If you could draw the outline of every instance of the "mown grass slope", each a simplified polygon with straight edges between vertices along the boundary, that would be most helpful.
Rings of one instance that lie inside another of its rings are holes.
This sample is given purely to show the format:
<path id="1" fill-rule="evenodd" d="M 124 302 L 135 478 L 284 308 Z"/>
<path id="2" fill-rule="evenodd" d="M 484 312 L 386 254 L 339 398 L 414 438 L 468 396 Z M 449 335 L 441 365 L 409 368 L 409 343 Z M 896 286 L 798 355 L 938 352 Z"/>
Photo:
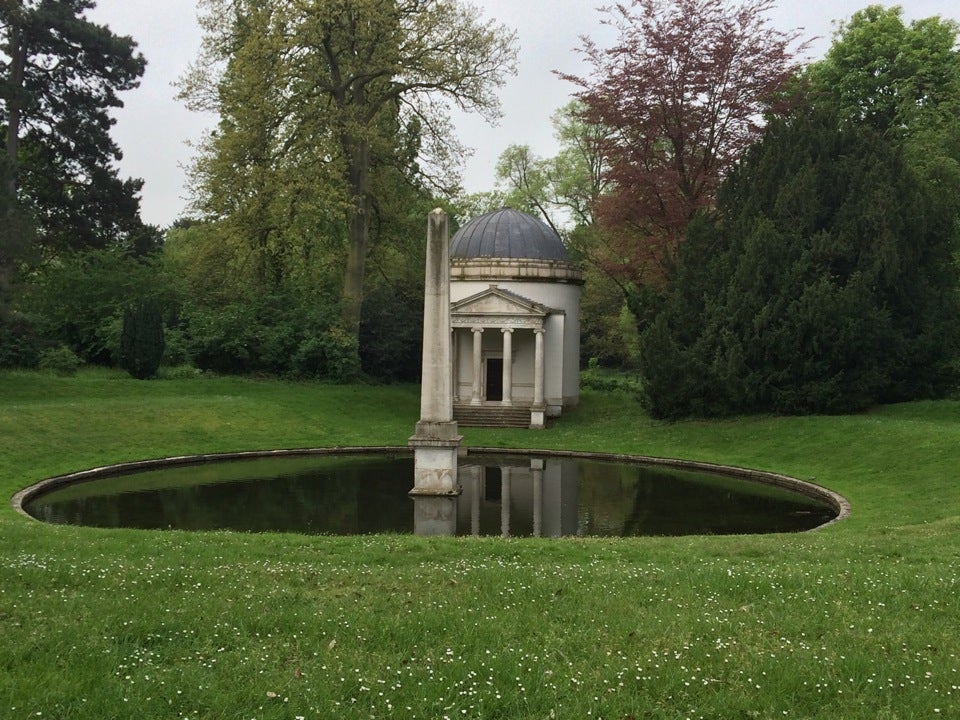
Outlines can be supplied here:
<path id="1" fill-rule="evenodd" d="M 960 403 L 944 401 L 889 406 L 851 417 L 761 418 L 667 424 L 649 420 L 629 397 L 585 392 L 581 407 L 544 432 L 465 430 L 468 445 L 561 448 L 671 456 L 760 468 L 817 480 L 851 500 L 851 518 L 814 534 L 602 540 L 463 539 L 380 536 L 352 538 L 103 530 L 44 525 L 0 509 L 0 717 L 8 718 L 471 718 L 908 718 L 960 716 L 960 642 L 956 638 L 960 557 Z M 25 485 L 51 475 L 126 460 L 192 453 L 286 447 L 405 444 L 418 414 L 417 388 L 313 385 L 220 378 L 137 382 L 109 372 L 86 371 L 73 378 L 0 372 L 0 490 L 7 498 Z"/>

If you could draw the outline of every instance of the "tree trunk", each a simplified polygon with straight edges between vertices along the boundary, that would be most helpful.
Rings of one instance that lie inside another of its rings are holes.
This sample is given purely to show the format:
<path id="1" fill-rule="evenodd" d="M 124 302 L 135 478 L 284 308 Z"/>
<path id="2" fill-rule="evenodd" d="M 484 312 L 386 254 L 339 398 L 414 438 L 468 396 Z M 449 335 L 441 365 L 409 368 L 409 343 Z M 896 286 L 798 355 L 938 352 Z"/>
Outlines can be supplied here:
<path id="1" fill-rule="evenodd" d="M 349 232 L 347 262 L 344 276 L 342 318 L 343 328 L 354 340 L 359 341 L 359 334 L 364 285 L 366 255 L 370 223 L 370 201 L 366 187 L 370 160 L 369 142 L 364 139 L 354 140 L 349 164 L 348 173 L 352 204 L 348 219 Z"/>
<path id="2" fill-rule="evenodd" d="M 7 51 L 11 59 L 10 68 L 10 92 L 7 104 L 7 113 L 8 119 L 5 149 L 8 176 L 6 189 L 12 202 L 16 198 L 17 186 L 17 159 L 19 148 L 19 136 L 22 114 L 22 97 L 27 51 L 21 29 L 15 23 L 10 27 L 9 43 Z"/>
<path id="3" fill-rule="evenodd" d="M 0 164 L 0 192 L 8 196 L 0 199 L 0 281 L 0 318 L 7 313 L 15 272 L 15 256 L 18 240 L 15 220 L 17 216 L 17 193 L 18 183 L 17 172 L 20 128 L 22 121 L 22 98 L 27 52 L 22 32 L 15 17 L 10 20 L 8 46 L 4 49 L 10 58 L 9 75 L 10 90 L 7 100 L 7 122 L 4 159 Z"/>

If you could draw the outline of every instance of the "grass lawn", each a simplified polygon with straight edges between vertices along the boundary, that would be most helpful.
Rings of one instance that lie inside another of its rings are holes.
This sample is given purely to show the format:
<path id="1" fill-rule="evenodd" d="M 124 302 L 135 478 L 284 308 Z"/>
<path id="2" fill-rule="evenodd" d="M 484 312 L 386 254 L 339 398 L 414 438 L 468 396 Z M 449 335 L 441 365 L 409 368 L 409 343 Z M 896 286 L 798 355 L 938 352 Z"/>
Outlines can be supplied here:
<path id="1" fill-rule="evenodd" d="M 221 718 L 229 720 L 319 718 L 794 718 L 867 719 L 960 718 L 960 401 L 925 402 L 883 407 L 858 416 L 746 419 L 665 424 L 648 419 L 630 398 L 586 391 L 580 407 L 546 432 L 464 429 L 468 445 L 557 448 L 680 457 L 776 471 L 819 482 L 849 498 L 851 518 L 820 531 L 794 535 L 671 538 L 538 540 L 377 536 L 355 538 L 109 530 L 48 526 L 0 508 L 0 718 Z M 5 497 L 43 477 L 120 461 L 193 453 L 308 446 L 405 444 L 419 412 L 417 387 L 337 387 L 224 378 L 136 381 L 105 371 L 85 371 L 72 378 L 17 372 L 0 372 L 0 493 Z"/>

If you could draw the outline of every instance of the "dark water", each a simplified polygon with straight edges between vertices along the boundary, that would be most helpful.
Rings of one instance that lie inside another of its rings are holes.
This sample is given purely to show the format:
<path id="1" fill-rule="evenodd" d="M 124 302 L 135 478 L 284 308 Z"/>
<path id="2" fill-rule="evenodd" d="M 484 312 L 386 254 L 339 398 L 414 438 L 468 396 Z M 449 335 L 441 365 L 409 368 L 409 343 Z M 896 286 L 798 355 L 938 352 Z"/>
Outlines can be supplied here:
<path id="1" fill-rule="evenodd" d="M 52 523 L 110 527 L 352 535 L 378 533 L 538 536 L 634 536 L 795 532 L 817 527 L 835 517 L 833 509 L 799 494 L 735 478 L 631 464 L 563 457 L 542 459 L 515 455 L 469 457 L 457 470 L 463 493 L 455 499 L 412 499 L 408 494 L 413 482 L 413 459 L 407 455 L 304 456 L 218 462 L 174 467 L 89 481 L 58 489 L 31 500 L 25 508 L 33 517 Z"/>

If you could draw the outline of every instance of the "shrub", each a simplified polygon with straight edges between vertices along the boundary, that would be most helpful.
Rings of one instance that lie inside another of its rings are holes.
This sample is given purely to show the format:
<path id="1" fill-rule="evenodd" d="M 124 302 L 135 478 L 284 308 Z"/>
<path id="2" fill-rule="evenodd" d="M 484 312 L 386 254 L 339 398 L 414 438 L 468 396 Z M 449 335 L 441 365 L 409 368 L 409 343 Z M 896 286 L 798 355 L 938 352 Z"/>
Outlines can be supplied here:
<path id="1" fill-rule="evenodd" d="M 335 306 L 314 298 L 314 304 L 305 305 L 290 293 L 278 291 L 265 296 L 231 303 L 218 307 L 187 308 L 185 312 L 185 333 L 190 353 L 198 368 L 226 374 L 261 374 L 302 379 L 325 379 L 337 382 L 350 382 L 360 374 L 357 346 L 353 339 L 338 327 L 339 317 Z"/>
<path id="2" fill-rule="evenodd" d="M 0 317 L 0 367 L 37 368 L 40 358 L 40 341 L 36 329 L 27 317 L 17 313 L 13 313 L 6 318 Z"/>
<path id="3" fill-rule="evenodd" d="M 82 364 L 81 360 L 72 350 L 65 346 L 60 347 L 49 349 L 42 352 L 40 356 L 39 365 L 40 369 L 53 372 L 60 376 L 74 376 Z"/>
<path id="4" fill-rule="evenodd" d="M 189 339 L 183 327 L 175 324 L 171 326 L 167 320 L 164 324 L 164 353 L 161 366 L 166 367 L 192 366 L 193 361 L 189 348 Z"/>
<path id="5" fill-rule="evenodd" d="M 423 316 L 422 297 L 412 297 L 412 292 L 405 295 L 386 285 L 371 288 L 364 300 L 360 331 L 359 355 L 363 370 L 368 376 L 385 381 L 417 381 L 421 370 L 422 320 Z"/>
<path id="6" fill-rule="evenodd" d="M 62 254 L 56 261 L 45 266 L 36 275 L 36 292 L 29 296 L 28 308 L 37 319 L 47 346 L 65 345 L 74 349 L 86 363 L 111 365 L 117 362 L 123 323 L 123 309 L 133 305 L 143 298 L 153 298 L 162 307 L 174 307 L 177 302 L 175 280 L 159 261 L 152 259 L 143 260 L 131 256 L 116 248 Z"/>
<path id="7" fill-rule="evenodd" d="M 360 373 L 360 367 L 356 344 L 350 336 L 339 328 L 334 328 L 328 331 L 305 338 L 293 356 L 291 362 L 291 370 L 294 376 L 300 378 L 325 378 L 338 383 L 346 383 L 356 380 Z"/>
<path id="8" fill-rule="evenodd" d="M 164 352 L 164 341 L 162 316 L 158 303 L 146 299 L 130 307 L 124 313 L 118 358 L 120 366 L 126 370 L 133 378 L 142 379 L 153 377 L 160 365 Z"/>
<path id="9" fill-rule="evenodd" d="M 587 369 L 581 371 L 580 376 L 581 387 L 602 392 L 613 392 L 636 396 L 640 390 L 640 382 L 636 376 L 622 371 L 606 370 L 600 367 L 599 358 L 590 358 Z"/>

